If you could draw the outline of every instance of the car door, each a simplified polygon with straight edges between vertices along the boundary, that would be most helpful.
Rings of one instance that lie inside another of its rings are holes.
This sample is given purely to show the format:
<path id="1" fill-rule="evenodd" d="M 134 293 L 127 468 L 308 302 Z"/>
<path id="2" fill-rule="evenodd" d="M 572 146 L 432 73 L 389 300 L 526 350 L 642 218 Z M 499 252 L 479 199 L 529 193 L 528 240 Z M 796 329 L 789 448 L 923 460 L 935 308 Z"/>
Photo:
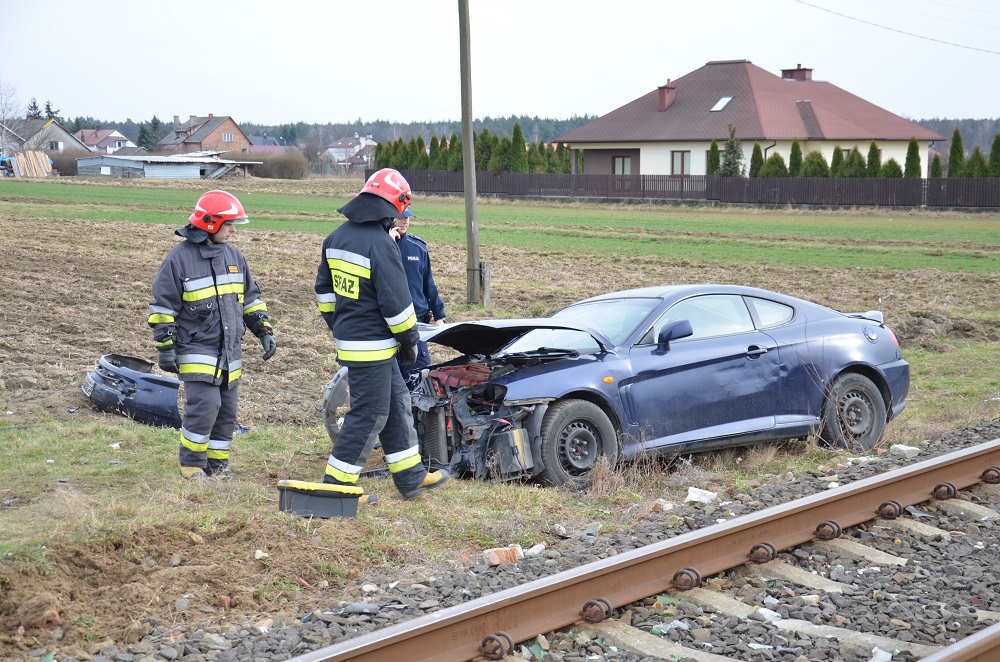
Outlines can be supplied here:
<path id="1" fill-rule="evenodd" d="M 650 330 L 630 351 L 633 377 L 621 382 L 622 398 L 632 423 L 639 426 L 642 441 L 649 447 L 756 432 L 773 427 L 776 402 L 780 386 L 780 365 L 777 345 L 771 337 L 757 330 L 741 296 L 725 294 L 691 297 L 675 304 L 660 317 Z M 687 319 L 691 324 L 693 335 L 672 341 L 667 348 L 655 342 L 659 332 L 668 322 Z"/>

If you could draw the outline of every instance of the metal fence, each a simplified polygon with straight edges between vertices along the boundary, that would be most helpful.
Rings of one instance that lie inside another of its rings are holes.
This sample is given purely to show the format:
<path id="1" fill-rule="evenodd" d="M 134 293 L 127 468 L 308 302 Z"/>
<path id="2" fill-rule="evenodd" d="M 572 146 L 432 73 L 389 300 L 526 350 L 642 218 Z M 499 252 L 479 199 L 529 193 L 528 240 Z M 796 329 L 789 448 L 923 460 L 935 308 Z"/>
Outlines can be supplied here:
<path id="1" fill-rule="evenodd" d="M 725 178 L 717 176 L 621 175 L 491 173 L 480 171 L 476 173 L 477 194 L 487 196 L 577 198 L 609 201 L 628 200 L 700 201 L 739 204 L 900 207 L 954 207 L 979 208 L 1000 207 L 1000 178 L 919 179 L 811 178 Z M 457 171 L 404 170 L 403 174 L 414 190 L 419 192 L 460 194 L 464 192 L 463 172 Z"/>

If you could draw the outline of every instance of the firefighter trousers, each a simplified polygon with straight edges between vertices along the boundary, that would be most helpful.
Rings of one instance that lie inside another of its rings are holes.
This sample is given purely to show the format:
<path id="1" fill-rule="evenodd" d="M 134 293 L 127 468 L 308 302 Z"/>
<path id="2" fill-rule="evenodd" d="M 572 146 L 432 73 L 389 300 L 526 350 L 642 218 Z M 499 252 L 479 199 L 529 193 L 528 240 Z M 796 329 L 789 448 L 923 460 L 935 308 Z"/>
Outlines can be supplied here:
<path id="1" fill-rule="evenodd" d="M 426 475 L 419 452 L 417 435 L 413 424 L 410 395 L 396 361 L 391 360 L 371 365 L 350 364 L 348 372 L 348 386 L 350 394 L 350 409 L 345 416 L 339 435 L 333 446 L 326 468 L 326 482 L 355 485 L 378 436 L 389 469 L 398 490 L 404 494 L 418 487 Z"/>
<path id="2" fill-rule="evenodd" d="M 200 467 L 210 474 L 223 471 L 227 467 L 238 412 L 238 383 L 230 389 L 225 374 L 221 385 L 198 381 L 184 381 L 185 401 L 182 422 L 179 462 L 181 466 Z"/>

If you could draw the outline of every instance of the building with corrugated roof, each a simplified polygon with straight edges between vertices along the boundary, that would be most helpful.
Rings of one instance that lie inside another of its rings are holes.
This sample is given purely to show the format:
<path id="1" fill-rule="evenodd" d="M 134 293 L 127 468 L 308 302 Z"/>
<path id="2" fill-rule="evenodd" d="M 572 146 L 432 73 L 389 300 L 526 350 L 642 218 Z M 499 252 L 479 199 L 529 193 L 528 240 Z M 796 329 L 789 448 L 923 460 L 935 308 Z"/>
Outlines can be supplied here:
<path id="1" fill-rule="evenodd" d="M 735 137 L 741 142 L 747 164 L 755 141 L 760 144 L 765 160 L 776 152 L 788 161 L 793 140 L 798 140 L 803 155 L 818 150 L 831 163 L 835 148 L 847 153 L 854 147 L 867 156 L 872 140 L 879 146 L 882 164 L 892 158 L 903 166 L 910 139 L 915 138 L 920 148 L 922 176 L 927 177 L 931 145 L 945 137 L 879 107 L 828 82 L 813 80 L 811 68 L 784 69 L 779 77 L 745 60 L 714 61 L 555 139 L 582 154 L 586 174 L 705 175 L 711 142 L 715 140 L 721 152 L 729 138 L 729 125 L 735 127 Z"/>

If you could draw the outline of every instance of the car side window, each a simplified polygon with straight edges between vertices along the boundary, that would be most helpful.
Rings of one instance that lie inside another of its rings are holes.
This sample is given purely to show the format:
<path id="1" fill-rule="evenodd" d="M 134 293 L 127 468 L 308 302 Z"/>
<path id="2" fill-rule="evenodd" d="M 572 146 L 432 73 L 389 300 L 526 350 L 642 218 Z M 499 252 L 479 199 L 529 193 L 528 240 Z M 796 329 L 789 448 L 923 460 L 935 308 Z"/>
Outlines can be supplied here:
<path id="1" fill-rule="evenodd" d="M 753 297 L 746 297 L 754 309 L 760 323 L 760 328 L 772 328 L 789 322 L 794 316 L 794 309 L 790 306 L 780 303 L 764 299 Z"/>
<path id="2" fill-rule="evenodd" d="M 675 304 L 664 313 L 654 324 L 651 330 L 643 338 L 640 344 L 650 344 L 655 343 L 661 329 L 670 321 L 686 319 L 692 324 L 693 335 L 683 340 L 720 336 L 746 332 L 754 330 L 753 320 L 741 295 L 704 295 L 689 298 Z"/>

